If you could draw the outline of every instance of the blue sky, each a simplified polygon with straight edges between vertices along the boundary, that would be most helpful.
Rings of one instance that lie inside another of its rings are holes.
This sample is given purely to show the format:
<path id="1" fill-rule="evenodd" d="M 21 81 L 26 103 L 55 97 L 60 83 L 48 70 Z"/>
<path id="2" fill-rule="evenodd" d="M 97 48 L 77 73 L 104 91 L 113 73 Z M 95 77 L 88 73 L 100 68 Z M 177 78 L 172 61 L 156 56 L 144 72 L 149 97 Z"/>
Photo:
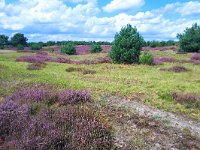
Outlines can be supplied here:
<path id="1" fill-rule="evenodd" d="M 112 41 L 115 34 L 124 26 L 128 23 L 136 27 L 146 40 L 176 40 L 177 33 L 183 32 L 186 27 L 189 27 L 196 22 L 200 25 L 200 0 L 189 1 L 187 0 L 0 0 L 0 34 L 4 34 L 11 36 L 18 32 L 23 33 L 28 37 L 29 41 L 46 41 L 53 40 L 57 41 L 64 40 L 72 40 L 101 41 L 99 40 L 108 41 Z"/>

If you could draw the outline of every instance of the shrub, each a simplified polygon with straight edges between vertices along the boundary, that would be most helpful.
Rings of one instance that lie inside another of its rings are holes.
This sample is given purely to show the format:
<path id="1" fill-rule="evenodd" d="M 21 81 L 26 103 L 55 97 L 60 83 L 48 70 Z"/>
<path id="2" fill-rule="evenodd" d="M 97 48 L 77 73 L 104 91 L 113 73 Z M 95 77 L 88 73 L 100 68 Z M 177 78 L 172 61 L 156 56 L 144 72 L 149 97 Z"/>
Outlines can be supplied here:
<path id="1" fill-rule="evenodd" d="M 120 32 L 115 35 L 115 38 L 113 44 L 112 49 L 110 53 L 110 57 L 114 63 L 127 63 L 129 64 L 134 63 L 138 63 L 139 61 L 140 52 L 144 41 L 142 37 L 137 30 L 136 27 L 134 29 L 129 23 L 127 26 L 122 28 Z"/>
<path id="2" fill-rule="evenodd" d="M 0 49 L 4 49 L 4 45 L 0 45 Z"/>
<path id="3" fill-rule="evenodd" d="M 43 102 L 49 104 L 55 103 L 57 100 L 57 93 L 56 91 L 52 91 L 50 87 L 43 87 L 36 86 L 29 88 L 25 88 L 19 89 L 10 96 L 9 96 L 4 99 L 12 100 L 20 104 L 28 104 L 36 102 Z"/>
<path id="4" fill-rule="evenodd" d="M 162 57 L 159 58 L 154 58 L 154 59 L 153 63 L 157 65 L 161 64 L 165 62 L 172 63 L 178 62 L 180 61 L 174 58 Z"/>
<path id="5" fill-rule="evenodd" d="M 162 68 L 159 70 L 164 71 L 172 71 L 177 73 L 191 71 L 183 66 L 174 66 L 170 68 Z"/>
<path id="6" fill-rule="evenodd" d="M 16 61 L 24 62 L 35 63 L 41 63 L 48 60 L 48 56 L 42 55 L 36 55 L 32 56 L 21 56 L 16 59 Z"/>
<path id="7" fill-rule="evenodd" d="M 42 62 L 38 62 L 40 63 L 33 63 L 28 65 L 27 69 L 30 70 L 39 70 L 45 67 L 46 65 L 46 63 Z"/>
<path id="8" fill-rule="evenodd" d="M 154 61 L 153 55 L 149 52 L 151 51 L 144 51 L 140 57 L 140 63 L 145 64 L 152 65 Z"/>
<path id="9" fill-rule="evenodd" d="M 24 50 L 24 46 L 20 44 L 17 45 L 17 50 Z"/>
<path id="10" fill-rule="evenodd" d="M 40 50 L 42 47 L 42 45 L 37 43 L 35 43 L 31 45 L 31 50 Z"/>
<path id="11" fill-rule="evenodd" d="M 76 49 L 73 43 L 68 43 L 68 44 L 62 47 L 61 49 L 61 53 L 71 55 L 75 55 L 76 53 Z"/>
<path id="12" fill-rule="evenodd" d="M 26 127 L 26 124 L 29 117 L 29 108 L 25 105 L 21 106 L 14 102 L 10 100 L 6 100 L 0 104 L 0 138 L 5 138 L 8 136 L 15 136 L 13 135 L 14 133 L 16 137 L 24 129 L 22 128 Z"/>
<path id="13" fill-rule="evenodd" d="M 89 74 L 94 74 L 97 72 L 95 70 L 91 70 L 83 68 L 78 68 L 70 67 L 65 70 L 68 72 L 82 72 L 84 75 Z"/>
<path id="14" fill-rule="evenodd" d="M 198 24 L 196 23 L 190 28 L 186 28 L 186 29 L 183 34 L 178 34 L 177 36 L 180 42 L 180 48 L 185 52 L 199 52 L 200 48 L 200 26 L 196 25 Z"/>
<path id="15" fill-rule="evenodd" d="M 200 95 L 192 93 L 186 93 L 188 94 L 180 93 L 173 93 L 172 95 L 173 99 L 179 103 L 184 104 L 188 107 L 191 108 L 200 108 Z"/>
<path id="16" fill-rule="evenodd" d="M 191 60 L 199 60 L 200 62 L 200 53 L 196 53 L 198 54 L 193 54 L 191 58 Z"/>
<path id="17" fill-rule="evenodd" d="M 90 51 L 92 53 L 98 53 L 102 51 L 102 49 L 100 45 L 94 44 L 93 44 Z"/>
<path id="18" fill-rule="evenodd" d="M 99 63 L 111 63 L 111 59 L 108 57 L 99 57 L 98 60 Z"/>
<path id="19" fill-rule="evenodd" d="M 90 93 L 86 91 L 74 90 L 67 90 L 62 92 L 60 92 L 58 97 L 60 102 L 62 102 L 60 103 L 64 105 L 69 104 L 74 104 L 82 102 L 86 102 L 91 101 L 91 97 Z"/>
<path id="20" fill-rule="evenodd" d="M 28 39 L 23 35 L 25 34 L 17 33 L 11 38 L 11 42 L 13 46 L 16 46 L 20 44 L 24 46 L 28 44 L 27 43 Z"/>

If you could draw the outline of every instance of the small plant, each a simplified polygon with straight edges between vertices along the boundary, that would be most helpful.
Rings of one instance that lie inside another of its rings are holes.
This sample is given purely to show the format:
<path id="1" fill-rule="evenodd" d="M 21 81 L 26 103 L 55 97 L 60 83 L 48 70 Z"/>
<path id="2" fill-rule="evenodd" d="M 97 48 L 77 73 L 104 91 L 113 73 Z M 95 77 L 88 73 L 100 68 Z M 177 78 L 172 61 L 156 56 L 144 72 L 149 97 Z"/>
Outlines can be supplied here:
<path id="1" fill-rule="evenodd" d="M 173 93 L 172 96 L 175 101 L 182 104 L 186 105 L 186 107 L 193 108 L 200 108 L 200 95 L 192 93 L 186 93 L 188 94 L 180 93 Z"/>
<path id="2" fill-rule="evenodd" d="M 14 102 L 10 100 L 6 100 L 0 104 L 0 138 L 4 138 L 8 136 L 14 136 L 15 133 L 15 136 L 18 136 L 23 129 L 25 127 L 29 117 L 29 108 L 25 105 L 21 106 Z"/>
<path id="3" fill-rule="evenodd" d="M 24 50 L 24 46 L 20 44 L 17 45 L 17 50 Z"/>
<path id="4" fill-rule="evenodd" d="M 197 54 L 193 54 L 191 58 L 191 60 L 199 60 L 200 62 L 200 53 L 195 53 Z"/>
<path id="5" fill-rule="evenodd" d="M 101 46 L 96 44 L 93 44 L 90 51 L 92 53 L 100 53 L 102 50 Z"/>
<path id="6" fill-rule="evenodd" d="M 183 66 L 174 66 L 170 68 L 162 68 L 159 70 L 164 71 L 170 71 L 178 73 L 190 71 L 189 69 L 188 69 Z"/>
<path id="7" fill-rule="evenodd" d="M 140 57 L 140 63 L 150 65 L 152 65 L 154 61 L 153 55 L 149 52 L 151 51 L 144 51 Z"/>
<path id="8" fill-rule="evenodd" d="M 70 104 L 74 104 L 82 102 L 86 102 L 91 101 L 91 97 L 90 93 L 86 91 L 74 90 L 67 90 L 62 92 L 60 92 L 58 97 L 62 105 L 63 103 L 63 105 Z"/>
<path id="9" fill-rule="evenodd" d="M 42 62 L 38 62 L 40 63 L 33 63 L 28 65 L 27 69 L 30 70 L 39 70 L 45 67 L 46 65 L 46 63 Z"/>
<path id="10" fill-rule="evenodd" d="M 71 55 L 76 55 L 76 49 L 73 43 L 68 43 L 68 44 L 62 47 L 61 49 L 61 53 Z"/>

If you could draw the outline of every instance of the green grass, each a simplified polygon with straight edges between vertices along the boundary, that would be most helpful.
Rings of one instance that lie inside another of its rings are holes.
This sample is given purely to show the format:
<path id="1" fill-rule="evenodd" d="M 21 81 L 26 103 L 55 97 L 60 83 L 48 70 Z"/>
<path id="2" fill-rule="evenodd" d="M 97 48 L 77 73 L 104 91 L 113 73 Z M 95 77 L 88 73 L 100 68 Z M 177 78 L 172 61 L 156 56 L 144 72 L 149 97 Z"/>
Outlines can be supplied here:
<path id="1" fill-rule="evenodd" d="M 153 66 L 139 65 L 107 64 L 85 65 L 64 64 L 54 63 L 49 63 L 44 69 L 40 70 L 30 71 L 26 69 L 28 63 L 20 62 L 15 61 L 16 57 L 27 54 L 12 52 L 14 53 L 6 53 L 0 54 L 0 97 L 6 96 L 19 86 L 40 83 L 45 83 L 52 84 L 61 88 L 86 89 L 92 92 L 94 96 L 99 96 L 103 94 L 118 94 L 129 97 L 134 97 L 141 94 L 146 96 L 140 99 L 147 104 L 162 109 L 172 112 L 181 112 L 193 118 L 200 119 L 200 110 L 196 109 L 189 109 L 182 105 L 174 102 L 171 97 L 170 94 L 174 92 L 196 93 L 200 93 L 200 66 L 188 63 L 186 64 L 180 64 L 192 70 L 192 71 L 184 73 L 177 73 L 161 71 L 158 69 L 170 67 L 174 65 L 181 65 L 178 63 L 166 63 L 163 65 Z M 192 54 L 184 55 L 179 55 L 172 51 L 162 52 L 154 52 L 154 55 L 158 57 L 173 57 L 179 59 L 189 59 Z M 75 66 L 94 70 L 98 73 L 94 74 L 85 75 L 77 72 L 66 72 L 65 69 L 69 67 L 77 67 Z M 107 55 L 104 53 L 102 54 L 94 54 L 79 56 L 70 56 L 71 58 L 76 60 L 93 59 Z"/>

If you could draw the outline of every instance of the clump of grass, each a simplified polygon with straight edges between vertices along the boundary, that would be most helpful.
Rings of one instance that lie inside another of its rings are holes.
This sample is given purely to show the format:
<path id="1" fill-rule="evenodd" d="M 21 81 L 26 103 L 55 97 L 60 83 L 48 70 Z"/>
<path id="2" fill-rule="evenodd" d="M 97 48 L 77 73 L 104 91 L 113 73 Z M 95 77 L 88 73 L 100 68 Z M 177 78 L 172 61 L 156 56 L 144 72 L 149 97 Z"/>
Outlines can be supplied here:
<path id="1" fill-rule="evenodd" d="M 164 71 L 170 71 L 178 73 L 191 71 L 183 66 L 174 66 L 170 68 L 162 68 L 159 70 Z"/>
<path id="2" fill-rule="evenodd" d="M 188 94 L 180 93 L 173 93 L 172 96 L 175 101 L 179 103 L 184 104 L 189 108 L 200 108 L 200 95 L 192 93 L 186 93 Z"/>
<path id="3" fill-rule="evenodd" d="M 45 67 L 46 67 L 46 63 L 44 62 L 40 62 L 36 63 L 33 63 L 28 65 L 27 69 L 30 70 L 39 70 Z"/>
<path id="4" fill-rule="evenodd" d="M 68 72 L 80 72 L 84 74 L 84 75 L 89 74 L 96 74 L 96 71 L 95 70 L 91 70 L 83 68 L 77 67 L 78 68 L 72 67 L 70 67 L 65 70 Z"/>

